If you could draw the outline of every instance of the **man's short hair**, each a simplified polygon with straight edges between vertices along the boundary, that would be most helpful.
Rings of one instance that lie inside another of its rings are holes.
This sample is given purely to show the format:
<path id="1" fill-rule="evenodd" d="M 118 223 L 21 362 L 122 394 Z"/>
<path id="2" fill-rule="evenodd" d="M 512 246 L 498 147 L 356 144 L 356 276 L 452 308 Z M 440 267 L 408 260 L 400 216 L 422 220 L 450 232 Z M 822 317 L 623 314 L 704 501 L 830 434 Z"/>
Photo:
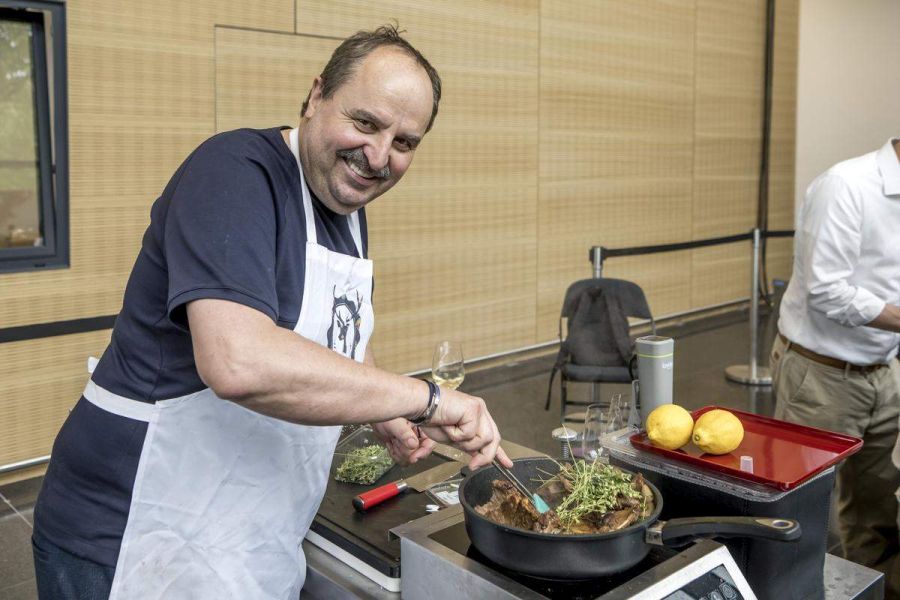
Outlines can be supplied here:
<path id="1" fill-rule="evenodd" d="M 335 50 L 320 76 L 323 82 L 322 97 L 328 99 L 354 74 L 358 65 L 374 50 L 383 46 L 395 47 L 403 51 L 417 62 L 426 72 L 431 82 L 433 95 L 433 107 L 431 117 L 426 128 L 426 133 L 430 130 L 437 115 L 441 92 L 441 79 L 437 72 L 418 50 L 403 38 L 396 25 L 384 25 L 372 31 L 360 31 L 343 41 Z M 301 117 L 305 116 L 311 92 L 302 104 Z"/>

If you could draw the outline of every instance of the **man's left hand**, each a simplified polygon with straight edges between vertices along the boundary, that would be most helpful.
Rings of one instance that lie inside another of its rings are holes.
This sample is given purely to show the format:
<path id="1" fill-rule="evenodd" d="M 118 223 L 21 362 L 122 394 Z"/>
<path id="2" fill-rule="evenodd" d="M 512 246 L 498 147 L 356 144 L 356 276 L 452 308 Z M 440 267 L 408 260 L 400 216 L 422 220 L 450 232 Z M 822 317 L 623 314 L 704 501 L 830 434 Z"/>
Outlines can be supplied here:
<path id="1" fill-rule="evenodd" d="M 397 418 L 388 421 L 372 424 L 373 430 L 386 446 L 393 460 L 401 465 L 412 464 L 427 456 L 432 452 L 435 442 L 422 434 L 419 429 L 403 418 Z"/>

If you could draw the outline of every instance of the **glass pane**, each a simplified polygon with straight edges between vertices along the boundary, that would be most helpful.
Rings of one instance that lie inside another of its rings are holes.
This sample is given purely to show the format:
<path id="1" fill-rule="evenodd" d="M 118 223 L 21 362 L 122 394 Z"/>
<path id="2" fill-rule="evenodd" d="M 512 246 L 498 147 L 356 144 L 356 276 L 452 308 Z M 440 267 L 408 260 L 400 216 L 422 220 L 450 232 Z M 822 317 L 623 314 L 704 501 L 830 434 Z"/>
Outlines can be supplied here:
<path id="1" fill-rule="evenodd" d="M 0 19 L 0 248 L 44 245 L 41 218 L 38 142 L 35 103 L 34 70 L 32 46 L 33 40 L 32 23 Z"/>

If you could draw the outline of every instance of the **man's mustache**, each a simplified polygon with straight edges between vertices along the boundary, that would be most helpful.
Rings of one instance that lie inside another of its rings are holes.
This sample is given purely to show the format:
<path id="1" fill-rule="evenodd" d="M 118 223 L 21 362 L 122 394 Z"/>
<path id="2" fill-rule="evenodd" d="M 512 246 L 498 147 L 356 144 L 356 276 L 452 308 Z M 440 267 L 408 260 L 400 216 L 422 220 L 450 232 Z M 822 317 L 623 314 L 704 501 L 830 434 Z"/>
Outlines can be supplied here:
<path id="1" fill-rule="evenodd" d="M 381 179 L 386 179 L 390 177 L 390 169 L 388 165 L 378 171 L 374 171 L 370 166 L 366 156 L 361 147 L 351 150 L 338 150 L 337 155 L 341 158 L 346 159 L 358 168 L 368 177 L 373 177 Z"/>

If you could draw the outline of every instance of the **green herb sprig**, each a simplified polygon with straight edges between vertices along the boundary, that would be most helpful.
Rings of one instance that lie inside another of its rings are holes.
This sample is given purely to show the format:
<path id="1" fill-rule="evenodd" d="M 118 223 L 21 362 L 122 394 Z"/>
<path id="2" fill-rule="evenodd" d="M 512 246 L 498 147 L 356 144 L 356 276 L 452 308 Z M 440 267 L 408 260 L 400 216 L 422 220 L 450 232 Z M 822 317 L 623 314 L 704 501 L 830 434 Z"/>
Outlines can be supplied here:
<path id="1" fill-rule="evenodd" d="M 335 479 L 339 481 L 367 485 L 372 484 L 386 472 L 394 464 L 387 450 L 384 446 L 377 444 L 354 449 L 345 455 L 345 460 L 336 468 Z"/>
<path id="2" fill-rule="evenodd" d="M 632 487 L 632 476 L 610 465 L 599 462 L 576 461 L 559 472 L 558 477 L 565 479 L 571 484 L 571 491 L 555 510 L 561 525 L 565 528 L 570 528 L 590 514 L 604 514 L 616 506 L 620 497 L 642 499 L 642 494 Z"/>

